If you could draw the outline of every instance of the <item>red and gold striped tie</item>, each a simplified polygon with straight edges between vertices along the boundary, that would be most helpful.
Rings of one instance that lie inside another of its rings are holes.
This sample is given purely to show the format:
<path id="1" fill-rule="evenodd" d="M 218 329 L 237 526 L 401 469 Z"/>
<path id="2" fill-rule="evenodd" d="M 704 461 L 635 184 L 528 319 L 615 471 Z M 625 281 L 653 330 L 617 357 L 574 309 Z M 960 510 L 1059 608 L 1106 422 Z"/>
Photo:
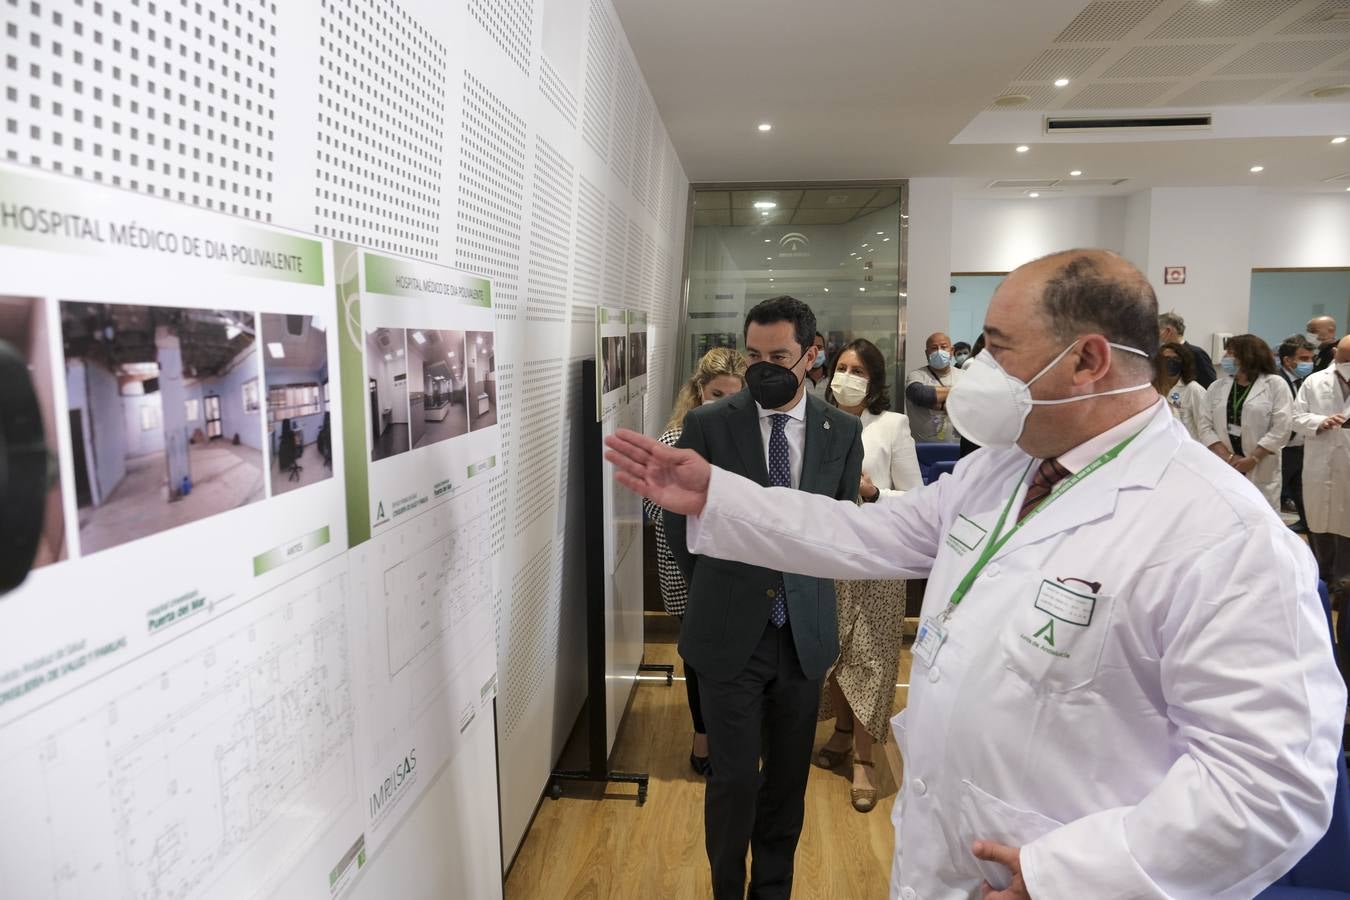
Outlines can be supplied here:
<path id="1" fill-rule="evenodd" d="M 1057 483 L 1071 474 L 1053 458 L 1043 461 L 1039 466 L 1028 489 L 1018 515 L 1019 522 L 1024 518 L 1044 500 L 1052 491 Z"/>

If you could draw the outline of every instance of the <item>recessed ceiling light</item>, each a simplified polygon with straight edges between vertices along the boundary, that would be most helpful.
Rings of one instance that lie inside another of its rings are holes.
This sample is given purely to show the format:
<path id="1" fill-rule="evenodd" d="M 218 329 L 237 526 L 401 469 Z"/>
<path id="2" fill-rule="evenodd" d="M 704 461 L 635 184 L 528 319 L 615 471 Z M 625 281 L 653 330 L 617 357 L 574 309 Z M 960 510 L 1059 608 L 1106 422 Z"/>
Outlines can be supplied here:
<path id="1" fill-rule="evenodd" d="M 1333 144 L 1341 144 L 1346 142 L 1347 138 L 1343 136 L 1339 136 L 1332 139 L 1331 142 Z"/>
<path id="2" fill-rule="evenodd" d="M 774 283 L 775 279 L 773 278 L 769 278 L 769 283 Z"/>
<path id="3" fill-rule="evenodd" d="M 1032 191 L 1034 192 L 1030 192 L 1028 196 L 1032 198 L 1037 198 L 1040 196 L 1039 192 L 1036 192 Z"/>
<path id="4" fill-rule="evenodd" d="M 866 287 L 864 286 L 860 286 L 859 289 L 860 292 L 864 292 L 866 291 Z"/>
<path id="5" fill-rule="evenodd" d="M 1029 146 L 1025 145 L 1020 145 L 1016 147 L 1016 152 L 1021 153 L 1025 153 L 1029 151 Z"/>
<path id="6" fill-rule="evenodd" d="M 883 231 L 878 231 L 877 230 L 876 235 L 880 236 L 885 234 L 885 232 Z"/>
<path id="7" fill-rule="evenodd" d="M 1350 84 L 1337 84 L 1317 88 L 1307 92 L 1308 96 L 1320 99 L 1338 97 L 1350 93 Z"/>
<path id="8" fill-rule="evenodd" d="M 997 97 L 993 102 L 994 107 L 1015 107 L 1023 105 L 1030 101 L 1030 96 L 1025 94 L 1015 94 L 1007 94 Z"/>
<path id="9" fill-rule="evenodd" d="M 828 287 L 824 287 L 823 290 L 828 293 L 830 289 Z"/>
<path id="10" fill-rule="evenodd" d="M 892 239 L 888 237 L 884 237 L 886 238 L 883 238 L 883 242 L 888 242 Z"/>
<path id="11" fill-rule="evenodd" d="M 1054 85 L 1061 88 L 1066 86 L 1070 83 L 1068 78 L 1059 78 L 1054 81 Z"/>
<path id="12" fill-rule="evenodd" d="M 426 339 L 421 331 L 414 331 L 410 334 L 419 345 L 426 343 Z"/>
<path id="13" fill-rule="evenodd" d="M 772 130 L 772 124 L 767 122 L 758 124 L 758 130 L 761 132 L 768 132 Z"/>
<path id="14" fill-rule="evenodd" d="M 777 203 L 773 201 L 763 200 L 753 202 L 753 208 L 766 211 L 776 208 Z"/>
<path id="15" fill-rule="evenodd" d="M 1076 170 L 1071 170 L 1070 175 L 1073 177 L 1077 177 L 1083 175 L 1082 170 Z"/>
<path id="16" fill-rule="evenodd" d="M 1259 173 L 1264 171 L 1264 166 L 1260 165 L 1254 165 L 1248 170 L 1252 173 Z"/>
<path id="17" fill-rule="evenodd" d="M 284 358 L 284 347 L 282 343 L 278 342 L 268 342 L 267 347 L 270 354 L 274 359 L 279 359 Z"/>
<path id="18" fill-rule="evenodd" d="M 773 257 L 771 256 L 765 258 L 767 259 L 765 260 L 772 261 Z"/>
<path id="19" fill-rule="evenodd" d="M 767 243 L 771 243 L 771 239 L 764 239 L 764 242 Z"/>

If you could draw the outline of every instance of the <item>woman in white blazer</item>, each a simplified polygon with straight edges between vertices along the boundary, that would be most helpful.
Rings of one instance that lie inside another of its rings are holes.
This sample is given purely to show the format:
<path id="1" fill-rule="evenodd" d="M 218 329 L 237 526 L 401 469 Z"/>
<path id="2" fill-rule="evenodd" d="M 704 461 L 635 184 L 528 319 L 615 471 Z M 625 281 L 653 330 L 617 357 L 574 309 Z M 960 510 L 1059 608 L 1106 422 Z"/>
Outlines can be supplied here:
<path id="1" fill-rule="evenodd" d="M 1206 391 L 1196 379 L 1196 367 L 1194 354 L 1184 343 L 1163 343 L 1159 349 L 1155 362 L 1154 388 L 1167 402 L 1173 414 L 1185 427 L 1192 438 L 1199 440 L 1199 423 L 1206 407 Z"/>
<path id="2" fill-rule="evenodd" d="M 850 797 L 854 809 L 868 813 L 876 804 L 877 792 L 873 775 L 873 748 L 887 739 L 902 637 L 907 582 L 903 580 L 843 580 L 836 583 L 840 657 L 827 675 L 818 718 L 835 720 L 835 732 L 817 754 L 815 764 L 832 770 L 846 762 L 852 745 L 853 775 Z M 914 443 L 906 415 L 889 411 L 885 359 L 877 347 L 863 338 L 843 346 L 834 362 L 825 400 L 862 419 L 864 457 L 858 502 L 870 503 L 920 487 L 922 482 Z"/>
<path id="3" fill-rule="evenodd" d="M 1292 426 L 1292 400 L 1287 385 L 1275 371 L 1274 356 L 1265 341 L 1255 335 L 1245 334 L 1230 338 L 1220 361 L 1224 375 L 1208 389 L 1198 439 L 1251 481 L 1264 495 L 1275 511 L 1279 512 L 1282 475 L 1281 451 L 1290 438 Z"/>

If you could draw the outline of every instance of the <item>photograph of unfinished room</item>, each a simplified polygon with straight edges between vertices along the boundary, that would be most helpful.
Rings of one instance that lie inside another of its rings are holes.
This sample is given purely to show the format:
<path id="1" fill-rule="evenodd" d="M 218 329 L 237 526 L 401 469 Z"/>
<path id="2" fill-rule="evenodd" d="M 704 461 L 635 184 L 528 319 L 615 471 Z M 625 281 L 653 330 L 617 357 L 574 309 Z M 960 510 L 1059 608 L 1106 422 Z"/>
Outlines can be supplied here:
<path id="1" fill-rule="evenodd" d="M 368 386 L 368 413 L 371 425 L 371 460 L 376 462 L 410 450 L 409 404 L 407 374 L 406 330 L 398 328 L 376 328 L 368 332 L 366 339 L 366 355 Z"/>
<path id="2" fill-rule="evenodd" d="M 628 380 L 634 380 L 647 374 L 647 333 L 643 331 L 630 332 L 628 336 L 629 352 Z"/>
<path id="3" fill-rule="evenodd" d="M 407 342 L 411 441 L 414 448 L 426 446 L 466 434 L 469 430 L 466 392 L 465 336 L 462 331 L 419 329 L 409 329 Z"/>
<path id="4" fill-rule="evenodd" d="M 63 301 L 61 312 L 81 552 L 93 553 L 264 499 L 263 423 L 261 377 L 253 314 L 237 311 Z"/>
<path id="5" fill-rule="evenodd" d="M 320 317 L 298 315 L 262 314 L 260 318 L 268 428 L 269 476 L 273 496 L 324 480 L 332 476 L 332 431 L 329 401 L 329 372 L 326 329 Z"/>
<path id="6" fill-rule="evenodd" d="M 467 351 L 469 355 L 467 394 L 469 412 L 470 430 L 477 431 L 497 424 L 497 390 L 496 383 L 494 337 L 492 332 L 471 332 L 466 332 Z"/>
<path id="7" fill-rule="evenodd" d="M 622 336 L 602 337 L 602 393 L 607 394 L 614 390 L 621 388 L 626 384 L 625 359 L 625 338 Z"/>
<path id="8" fill-rule="evenodd" d="M 31 568 L 37 568 L 66 558 L 65 521 L 58 467 L 55 463 L 57 443 L 53 386 L 53 372 L 46 310 L 41 298 L 0 296 L 0 344 L 20 358 L 26 366 L 29 379 L 38 402 L 43 439 L 52 461 L 48 468 L 49 481 L 43 506 L 40 535 Z"/>

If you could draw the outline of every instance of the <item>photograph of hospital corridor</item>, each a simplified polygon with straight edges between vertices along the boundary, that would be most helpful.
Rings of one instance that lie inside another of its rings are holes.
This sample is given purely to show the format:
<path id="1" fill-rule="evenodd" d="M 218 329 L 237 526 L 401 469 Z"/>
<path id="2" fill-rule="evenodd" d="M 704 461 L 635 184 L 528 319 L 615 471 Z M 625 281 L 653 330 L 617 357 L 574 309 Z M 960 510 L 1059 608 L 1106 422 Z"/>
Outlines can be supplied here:
<path id="1" fill-rule="evenodd" d="M 408 349 L 410 394 L 410 426 L 412 447 L 418 448 L 465 434 L 469 432 L 465 353 L 465 334 L 460 331 L 419 329 L 408 331 Z"/>
<path id="2" fill-rule="evenodd" d="M 0 296 L 0 344 L 19 356 L 26 365 L 40 411 L 45 442 L 48 449 L 57 447 L 53 385 L 48 319 L 42 300 L 37 298 Z M 41 535 L 32 568 L 37 568 L 66 558 L 65 522 L 58 468 L 52 465 L 43 514 Z"/>
<path id="3" fill-rule="evenodd" d="M 245 312 L 77 302 L 60 303 L 81 553 L 89 554 L 264 499 L 264 478 L 261 382 L 253 315 Z"/>
<path id="4" fill-rule="evenodd" d="M 267 412 L 270 486 L 274 496 L 332 477 L 332 432 L 329 408 L 329 374 L 326 331 L 319 317 L 297 315 L 261 314 L 261 320 Z"/>
<path id="5" fill-rule="evenodd" d="M 410 445 L 406 343 L 405 329 L 380 327 L 372 330 L 366 336 L 366 355 L 372 463 L 409 451 Z"/>
<path id="6" fill-rule="evenodd" d="M 497 396 L 495 362 L 494 336 L 492 332 L 470 332 L 465 333 L 469 353 L 468 392 L 470 427 L 473 432 L 497 424 Z"/>

